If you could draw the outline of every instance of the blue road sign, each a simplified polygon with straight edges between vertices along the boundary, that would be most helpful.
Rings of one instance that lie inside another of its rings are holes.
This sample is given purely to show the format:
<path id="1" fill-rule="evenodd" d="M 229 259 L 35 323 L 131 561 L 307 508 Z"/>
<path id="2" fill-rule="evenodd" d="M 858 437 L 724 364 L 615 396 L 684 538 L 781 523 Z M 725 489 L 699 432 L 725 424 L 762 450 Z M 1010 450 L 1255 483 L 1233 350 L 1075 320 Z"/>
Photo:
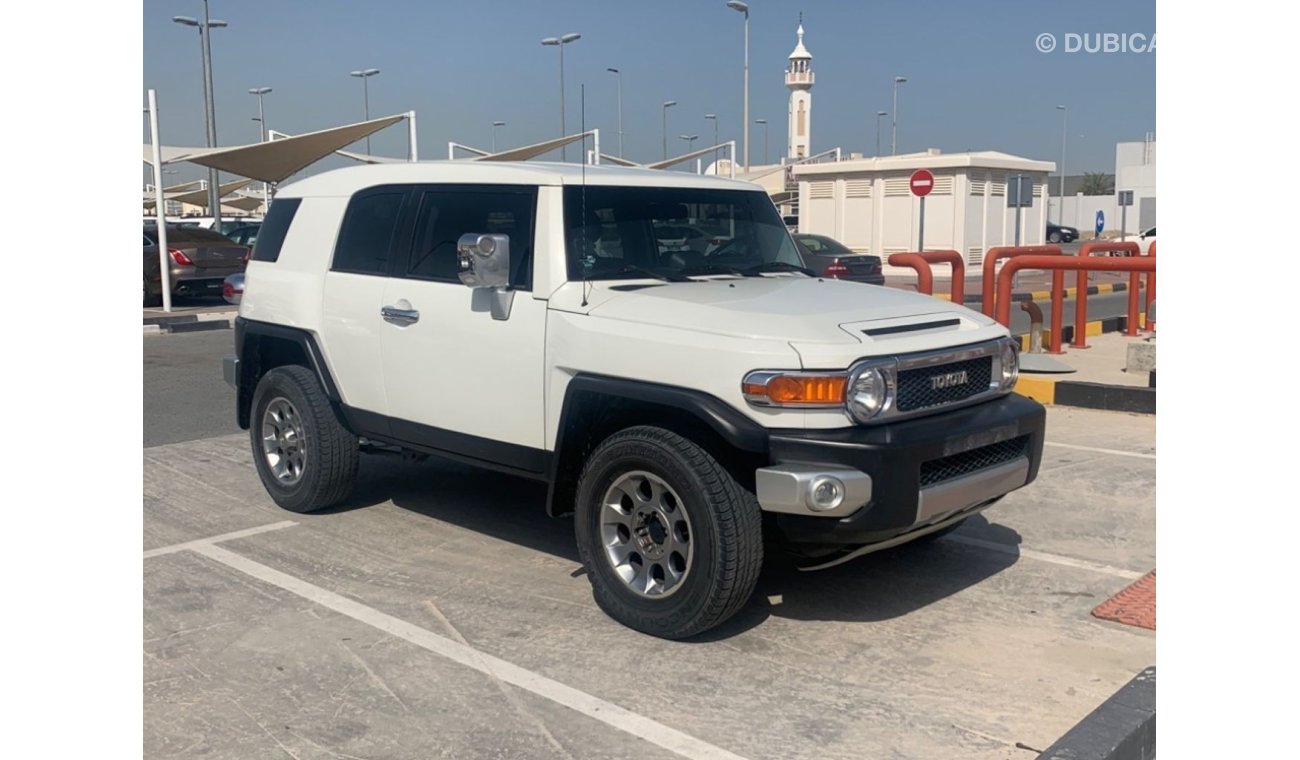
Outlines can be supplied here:
<path id="1" fill-rule="evenodd" d="M 1096 214 L 1095 229 L 1096 234 L 1100 235 L 1104 228 L 1105 219 L 1103 210 L 1098 210 Z"/>

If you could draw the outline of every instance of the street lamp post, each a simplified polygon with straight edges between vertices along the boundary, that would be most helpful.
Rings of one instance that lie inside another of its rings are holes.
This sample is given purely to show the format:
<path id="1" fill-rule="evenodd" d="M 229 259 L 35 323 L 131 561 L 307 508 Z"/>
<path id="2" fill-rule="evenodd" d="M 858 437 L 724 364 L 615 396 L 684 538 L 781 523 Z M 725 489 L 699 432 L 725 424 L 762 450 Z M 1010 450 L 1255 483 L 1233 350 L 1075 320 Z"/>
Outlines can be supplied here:
<path id="1" fill-rule="evenodd" d="M 719 140 L 719 134 L 718 119 L 716 114 L 705 114 L 705 120 L 712 120 L 714 125 L 715 138 L 714 143 L 717 147 Z M 715 172 L 717 172 L 718 152 L 717 148 L 715 146 L 714 155 L 714 160 Z"/>
<path id="2" fill-rule="evenodd" d="M 764 165 L 768 165 L 768 127 L 767 129 L 768 121 L 764 118 L 758 118 L 754 123 L 762 125 L 764 128 L 764 157 L 763 161 Z"/>
<path id="3" fill-rule="evenodd" d="M 667 122 L 666 117 L 667 113 L 667 109 L 677 104 L 677 101 L 665 101 L 662 106 L 663 136 L 663 159 L 666 160 L 668 158 L 667 153 Z"/>
<path id="4" fill-rule="evenodd" d="M 559 46 L 560 82 L 561 128 L 561 137 L 567 136 L 565 113 L 564 84 L 564 45 L 568 44 L 580 39 L 581 35 L 577 33 L 567 33 L 560 37 L 549 37 L 542 40 L 541 44 L 545 46 Z M 561 146 L 562 154 L 562 161 L 567 161 L 567 146 Z"/>
<path id="5" fill-rule="evenodd" d="M 249 93 L 256 96 L 258 101 L 258 116 L 260 141 L 265 142 L 267 137 L 264 117 L 263 96 L 268 93 L 272 92 L 272 88 L 268 87 L 253 88 L 248 90 Z"/>
<path id="6" fill-rule="evenodd" d="M 686 135 L 679 135 L 679 139 L 686 141 L 688 146 L 687 153 L 691 152 L 693 148 L 693 142 L 698 139 L 698 135 Z M 700 161 L 697 157 L 697 174 L 701 173 Z"/>
<path id="7" fill-rule="evenodd" d="M 1058 225 L 1063 224 L 1063 213 L 1065 196 L 1064 191 L 1064 187 L 1066 172 L 1065 168 L 1066 154 L 1068 109 L 1065 105 L 1057 105 L 1056 109 L 1062 111 L 1063 122 L 1062 131 L 1062 149 L 1061 170 L 1059 192 Z"/>
<path id="8" fill-rule="evenodd" d="M 619 157 L 623 158 L 623 116 L 622 101 L 621 78 L 621 73 L 620 69 L 614 68 L 606 68 L 607 72 L 613 73 L 617 79 L 618 124 L 619 146 Z"/>
<path id="9" fill-rule="evenodd" d="M 360 78 L 363 83 L 364 113 L 364 119 L 369 122 L 368 95 L 368 79 L 373 76 L 379 74 L 380 70 L 373 68 L 369 68 L 350 72 L 350 76 Z M 371 152 L 370 137 L 368 134 L 366 140 L 366 152 L 368 156 Z"/>
<path id="10" fill-rule="evenodd" d="M 497 149 L 496 145 L 496 131 L 498 127 L 505 126 L 506 122 L 502 121 L 493 121 L 492 124 L 492 139 L 491 137 L 492 152 L 495 153 Z"/>
<path id="11" fill-rule="evenodd" d="M 210 29 L 223 28 L 229 25 L 224 21 L 209 18 L 207 0 L 203 0 L 204 12 L 202 21 L 191 17 L 178 16 L 172 17 L 175 23 L 198 28 L 201 45 L 201 52 L 207 144 L 209 148 L 216 147 L 217 142 L 213 93 L 210 39 Z M 216 169 L 208 168 L 208 197 L 209 211 L 216 221 L 220 219 L 219 175 Z"/>
<path id="12" fill-rule="evenodd" d="M 748 172 L 749 166 L 749 10 L 748 5 L 740 0 L 728 0 L 726 6 L 744 14 L 744 69 L 743 92 L 743 111 L 742 115 L 743 127 L 743 161 L 744 171 Z"/>
<path id="13" fill-rule="evenodd" d="M 881 119 L 881 118 L 889 114 L 884 111 L 877 111 L 876 114 L 877 118 L 876 143 L 875 155 L 878 157 L 880 154 Z"/>
<path id="14" fill-rule="evenodd" d="M 897 155 L 897 144 L 896 139 L 898 103 L 897 101 L 899 84 L 907 82 L 907 77 L 895 76 L 893 90 L 893 114 L 891 117 L 892 126 L 891 143 L 891 155 Z"/>

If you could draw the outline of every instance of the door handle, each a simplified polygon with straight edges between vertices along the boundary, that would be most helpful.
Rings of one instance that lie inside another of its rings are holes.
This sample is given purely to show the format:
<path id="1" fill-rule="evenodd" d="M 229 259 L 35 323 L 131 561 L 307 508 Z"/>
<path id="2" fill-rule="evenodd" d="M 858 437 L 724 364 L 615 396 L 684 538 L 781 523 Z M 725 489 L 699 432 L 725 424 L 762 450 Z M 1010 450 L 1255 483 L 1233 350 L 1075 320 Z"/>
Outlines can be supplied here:
<path id="1" fill-rule="evenodd" d="M 418 322 L 419 318 L 419 311 L 412 309 L 403 309 L 392 306 L 383 306 L 381 309 L 381 315 L 385 320 L 398 325 L 409 325 Z"/>

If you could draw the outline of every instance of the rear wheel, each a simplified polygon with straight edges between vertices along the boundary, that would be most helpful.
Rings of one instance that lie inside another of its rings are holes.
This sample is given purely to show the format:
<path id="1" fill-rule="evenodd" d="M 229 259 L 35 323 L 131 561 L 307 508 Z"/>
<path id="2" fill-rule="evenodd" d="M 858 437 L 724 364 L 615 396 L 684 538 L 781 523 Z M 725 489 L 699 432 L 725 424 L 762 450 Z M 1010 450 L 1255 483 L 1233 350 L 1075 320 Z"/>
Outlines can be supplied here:
<path id="1" fill-rule="evenodd" d="M 642 426 L 622 431 L 600 444 L 589 460 L 579 481 L 575 519 L 578 548 L 598 605 L 615 620 L 636 630 L 670 639 L 686 638 L 712 628 L 734 615 L 750 598 L 762 565 L 761 513 L 753 495 L 740 486 L 712 456 L 688 439 L 661 428 Z"/>
<path id="2" fill-rule="evenodd" d="M 1059 232 L 1052 232 L 1048 237 L 1049 242 L 1055 244 L 1061 242 L 1061 236 Z"/>
<path id="3" fill-rule="evenodd" d="M 250 439 L 254 460 L 263 485 L 276 503 L 289 511 L 304 513 L 327 508 L 343 500 L 351 490 L 357 475 L 359 455 L 358 439 L 342 425 L 314 373 L 302 366 L 282 366 L 267 372 L 257 384 L 252 404 Z"/>

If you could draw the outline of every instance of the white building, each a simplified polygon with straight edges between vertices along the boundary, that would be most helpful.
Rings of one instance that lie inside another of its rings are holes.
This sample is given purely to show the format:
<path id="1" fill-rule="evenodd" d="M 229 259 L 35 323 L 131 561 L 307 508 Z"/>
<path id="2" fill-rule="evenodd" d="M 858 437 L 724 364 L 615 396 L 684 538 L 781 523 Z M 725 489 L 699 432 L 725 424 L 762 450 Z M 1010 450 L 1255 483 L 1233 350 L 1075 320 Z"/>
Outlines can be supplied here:
<path id="1" fill-rule="evenodd" d="M 944 154 L 934 149 L 921 153 L 791 166 L 798 185 L 799 232 L 830 235 L 856 251 L 882 255 L 917 250 L 920 199 L 910 194 L 909 177 L 917 169 L 929 169 L 935 176 L 934 186 L 926 201 L 925 250 L 952 249 L 963 253 L 969 266 L 978 266 L 989 247 L 1016 244 L 1015 209 L 1007 208 L 1007 177 L 1018 174 L 1029 175 L 1033 188 L 1033 206 L 1020 209 L 1020 244 L 1043 244 L 1047 220 L 1045 185 L 1056 164 L 992 151 Z"/>
<path id="2" fill-rule="evenodd" d="M 803 158 L 810 155 L 811 102 L 811 91 L 815 78 L 811 68 L 811 55 L 803 44 L 804 30 L 801 20 L 797 30 L 797 44 L 790 56 L 785 76 L 785 84 L 790 91 L 788 121 L 788 136 L 787 157 L 791 159 Z"/>
<path id="3" fill-rule="evenodd" d="M 1055 222 L 1059 217 L 1064 225 L 1077 227 L 1086 240 L 1094 231 L 1097 212 L 1101 212 L 1104 217 L 1103 231 L 1108 236 L 1118 236 L 1122 232 L 1130 234 L 1156 226 L 1156 142 L 1153 134 L 1148 133 L 1144 140 L 1117 143 L 1115 154 L 1115 193 L 1097 196 L 1073 195 L 1065 197 L 1063 212 L 1057 210 L 1058 199 L 1053 196 L 1050 217 Z M 1133 191 L 1133 205 L 1128 207 L 1126 216 L 1118 203 L 1119 191 Z"/>
<path id="4" fill-rule="evenodd" d="M 1133 204 L 1128 210 L 1127 226 L 1130 231 L 1146 229 L 1156 225 L 1156 142 L 1153 135 L 1149 133 L 1143 141 L 1117 143 L 1116 150 L 1115 188 L 1117 192 L 1129 190 L 1134 194 Z M 1112 226 L 1118 228 L 1120 218 L 1116 216 Z"/>

